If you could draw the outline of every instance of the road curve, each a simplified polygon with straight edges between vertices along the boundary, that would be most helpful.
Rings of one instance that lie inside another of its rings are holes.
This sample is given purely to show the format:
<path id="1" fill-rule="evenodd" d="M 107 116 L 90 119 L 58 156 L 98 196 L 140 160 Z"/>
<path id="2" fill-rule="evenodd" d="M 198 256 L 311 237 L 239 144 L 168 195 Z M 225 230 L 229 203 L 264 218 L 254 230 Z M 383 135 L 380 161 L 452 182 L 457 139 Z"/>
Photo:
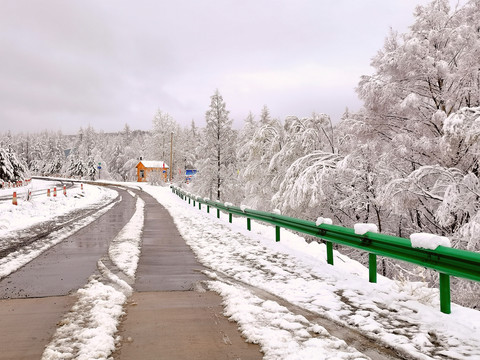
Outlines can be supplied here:
<path id="1" fill-rule="evenodd" d="M 126 190 L 116 189 L 122 199 L 107 212 L 74 234 L 48 250 L 15 272 L 0 280 L 0 317 L 2 326 L 0 328 L 0 360 L 33 359 L 40 359 L 45 347 L 55 332 L 59 323 L 76 301 L 75 291 L 84 286 L 91 275 L 97 273 L 97 261 L 106 254 L 110 242 L 130 219 L 135 209 L 135 200 Z M 53 223 L 40 226 L 36 234 L 32 234 L 32 239 L 25 238 L 16 243 L 16 251 L 23 246 L 29 246 L 35 241 L 42 241 L 42 236 L 47 236 L 57 226 Z M 83 218 L 85 214 L 80 211 L 65 217 L 65 223 Z"/>
<path id="2" fill-rule="evenodd" d="M 97 271 L 97 261 L 106 253 L 109 244 L 132 216 L 135 209 L 135 200 L 127 191 L 117 188 L 122 200 L 106 213 L 65 240 L 49 249 L 32 261 L 0 281 L 0 299 L 25 298 L 31 298 L 68 295 L 84 285 L 89 277 Z"/>

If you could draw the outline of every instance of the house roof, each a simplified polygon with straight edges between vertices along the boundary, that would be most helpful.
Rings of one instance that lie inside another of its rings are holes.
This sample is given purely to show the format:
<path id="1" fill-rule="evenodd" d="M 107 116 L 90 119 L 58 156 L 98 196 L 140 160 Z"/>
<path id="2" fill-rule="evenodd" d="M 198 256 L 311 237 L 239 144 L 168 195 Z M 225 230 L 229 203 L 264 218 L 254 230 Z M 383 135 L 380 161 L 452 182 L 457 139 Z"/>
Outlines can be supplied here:
<path id="1" fill-rule="evenodd" d="M 136 167 L 141 163 L 146 168 L 167 168 L 168 170 L 169 166 L 163 161 L 149 161 L 143 160 L 139 162 Z"/>

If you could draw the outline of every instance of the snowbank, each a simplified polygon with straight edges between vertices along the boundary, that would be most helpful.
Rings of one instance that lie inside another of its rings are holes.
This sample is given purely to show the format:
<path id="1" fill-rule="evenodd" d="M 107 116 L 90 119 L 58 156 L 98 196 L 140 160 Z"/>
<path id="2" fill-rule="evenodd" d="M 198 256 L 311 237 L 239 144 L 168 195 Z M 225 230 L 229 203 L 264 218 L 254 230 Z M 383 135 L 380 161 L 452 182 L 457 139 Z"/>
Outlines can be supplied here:
<path id="1" fill-rule="evenodd" d="M 67 189 L 67 196 L 64 196 L 60 188 L 57 188 L 57 197 L 52 196 L 47 197 L 47 189 L 53 189 L 57 182 L 42 181 L 33 179 L 31 185 L 26 187 L 14 189 L 6 189 L 1 191 L 0 195 L 11 197 L 14 191 L 17 191 L 18 202 L 17 206 L 12 205 L 11 198 L 4 201 L 0 201 L 0 238 L 13 231 L 17 231 L 58 217 L 79 209 L 94 208 L 99 206 L 99 204 L 106 203 L 114 199 L 119 194 L 115 191 L 102 187 L 91 185 L 84 185 L 84 190 L 80 190 L 80 185 Z M 29 201 L 26 200 L 29 191 L 32 191 L 34 197 Z"/>
<path id="2" fill-rule="evenodd" d="M 362 235 L 363 235 L 368 232 L 377 233 L 378 231 L 377 225 L 372 223 L 358 223 L 354 225 L 354 230 L 355 234 Z"/>
<path id="3" fill-rule="evenodd" d="M 321 226 L 319 225 L 325 224 L 332 225 L 333 223 L 332 219 L 328 218 L 318 217 L 316 221 L 316 226 Z"/>
<path id="4" fill-rule="evenodd" d="M 136 271 L 140 254 L 140 244 L 144 221 L 144 208 L 145 202 L 138 197 L 136 205 L 136 210 L 130 221 L 125 226 L 117 236 L 111 243 L 109 249 L 109 255 L 113 263 L 128 276 L 133 279 Z"/>
<path id="5" fill-rule="evenodd" d="M 417 248 L 421 248 L 435 250 L 438 246 L 451 247 L 451 241 L 446 237 L 428 233 L 414 233 L 410 235 L 412 247 Z"/>

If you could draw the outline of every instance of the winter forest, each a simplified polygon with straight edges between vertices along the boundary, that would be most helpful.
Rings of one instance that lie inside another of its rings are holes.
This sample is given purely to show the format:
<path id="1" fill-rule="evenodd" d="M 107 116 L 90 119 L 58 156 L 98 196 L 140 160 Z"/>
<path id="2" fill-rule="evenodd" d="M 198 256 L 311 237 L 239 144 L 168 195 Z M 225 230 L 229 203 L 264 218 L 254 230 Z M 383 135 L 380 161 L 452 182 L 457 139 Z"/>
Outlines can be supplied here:
<path id="1" fill-rule="evenodd" d="M 384 45 L 372 59 L 373 74 L 361 78 L 356 89 L 364 107 L 355 113 L 346 110 L 341 119 L 332 119 L 324 113 L 315 113 L 305 118 L 290 116 L 284 119 L 272 118 L 268 106 L 246 114 L 241 130 L 234 129 L 227 102 L 218 90 L 212 95 L 210 104 L 205 104 L 205 127 L 198 127 L 193 120 L 189 126 L 180 126 L 165 108 L 153 115 L 151 132 L 132 130 L 128 124 L 120 133 L 105 133 L 90 126 L 73 135 L 47 131 L 36 134 L 0 134 L 0 178 L 5 181 L 17 180 L 30 175 L 47 175 L 91 179 L 108 179 L 120 181 L 136 181 L 136 165 L 141 157 L 146 160 L 163 160 L 171 165 L 173 180 L 193 193 L 212 199 L 267 211 L 280 210 L 282 214 L 315 221 L 320 216 L 332 218 L 334 224 L 351 227 L 358 222 L 376 223 L 380 232 L 405 237 L 415 232 L 429 232 L 449 237 L 454 247 L 480 252 L 480 0 L 471 0 L 461 7 L 451 9 L 447 0 L 438 0 L 416 8 L 414 22 L 407 33 L 401 34 L 391 31 L 386 38 Z M 436 273 L 383 258 L 378 270 L 391 278 L 427 281 L 433 285 L 438 281 Z M 480 304 L 478 283 L 452 279 L 454 302 L 477 308 Z M 369 255 L 341 248 L 353 258 L 365 263 Z M 185 184 L 185 169 L 197 169 L 198 173 L 191 183 Z M 173 132 L 173 160 L 170 164 L 171 133 Z M 102 167 L 100 175 L 97 168 L 99 162 Z"/>

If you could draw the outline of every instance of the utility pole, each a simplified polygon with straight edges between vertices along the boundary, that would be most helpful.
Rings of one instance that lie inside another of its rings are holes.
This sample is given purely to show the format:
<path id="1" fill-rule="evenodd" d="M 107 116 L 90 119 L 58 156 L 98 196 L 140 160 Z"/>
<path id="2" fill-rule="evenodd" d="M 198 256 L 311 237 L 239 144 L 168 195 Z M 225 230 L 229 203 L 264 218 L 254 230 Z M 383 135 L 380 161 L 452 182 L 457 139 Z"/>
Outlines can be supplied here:
<path id="1" fill-rule="evenodd" d="M 173 136 L 174 132 L 172 130 L 171 135 L 171 141 L 170 158 L 170 183 L 172 180 L 173 176 L 172 172 L 173 166 Z"/>

